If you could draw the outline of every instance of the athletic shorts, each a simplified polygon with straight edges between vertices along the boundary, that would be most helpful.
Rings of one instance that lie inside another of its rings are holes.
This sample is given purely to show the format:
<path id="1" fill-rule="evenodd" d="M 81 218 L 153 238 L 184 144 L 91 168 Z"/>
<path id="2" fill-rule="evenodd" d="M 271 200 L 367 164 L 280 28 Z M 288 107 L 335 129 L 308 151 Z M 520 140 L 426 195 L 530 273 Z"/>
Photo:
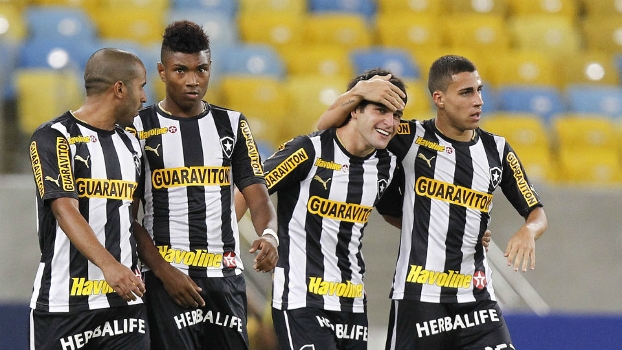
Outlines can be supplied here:
<path id="1" fill-rule="evenodd" d="M 188 350 L 211 349 L 230 349 L 243 350 L 249 348 L 247 329 L 247 305 L 245 281 L 242 275 L 213 278 L 193 278 L 194 282 L 203 290 L 199 293 L 206 303 L 204 307 L 192 308 L 184 308 L 176 304 L 163 287 L 162 282 L 150 271 L 143 274 L 145 279 L 146 292 L 143 298 L 147 307 L 151 337 L 152 349 L 181 349 Z"/>
<path id="2" fill-rule="evenodd" d="M 122 350 L 149 349 L 150 340 L 146 309 L 144 304 L 69 313 L 53 313 L 32 309 L 30 315 L 30 349 L 45 350 L 61 350 L 74 349 L 87 350 L 91 349 L 114 350 Z"/>
<path id="3" fill-rule="evenodd" d="M 406 350 L 423 349 L 427 350 L 440 349 L 514 349 L 507 326 L 502 316 L 501 310 L 496 302 L 488 300 L 470 303 L 453 303 L 449 304 L 435 303 L 430 303 L 408 300 L 393 300 L 391 307 L 386 349 L 391 350 L 395 349 Z"/>
<path id="4" fill-rule="evenodd" d="M 329 311 L 317 308 L 309 307 L 291 310 L 281 310 L 272 308 L 272 314 L 274 326 L 279 342 L 279 350 L 334 350 L 367 349 L 368 335 L 368 323 L 366 313 L 356 313 L 336 311 Z"/>

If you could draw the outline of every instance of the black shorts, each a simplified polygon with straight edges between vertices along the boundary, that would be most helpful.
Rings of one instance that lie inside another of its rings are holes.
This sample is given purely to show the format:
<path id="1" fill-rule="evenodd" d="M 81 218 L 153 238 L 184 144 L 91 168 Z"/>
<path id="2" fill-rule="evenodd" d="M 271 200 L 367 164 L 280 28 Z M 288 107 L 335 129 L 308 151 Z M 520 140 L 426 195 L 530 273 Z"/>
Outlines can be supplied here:
<path id="1" fill-rule="evenodd" d="M 151 335 L 152 349 L 181 349 L 188 350 L 211 349 L 238 349 L 243 350 L 249 348 L 247 328 L 247 305 L 245 281 L 242 275 L 226 277 L 210 278 L 193 278 L 194 282 L 203 290 L 199 293 L 206 303 L 204 307 L 194 308 L 184 308 L 176 304 L 166 291 L 161 281 L 151 272 L 145 272 L 144 277 L 147 291 L 143 299 L 147 305 L 149 324 Z"/>
<path id="2" fill-rule="evenodd" d="M 40 350 L 55 350 L 78 349 L 83 350 L 94 349 L 126 350 L 149 349 L 149 329 L 147 323 L 146 309 L 144 304 L 69 313 L 51 313 L 38 310 L 31 310 L 30 323 L 30 348 Z"/>
<path id="3" fill-rule="evenodd" d="M 438 349 L 514 349 L 507 326 L 502 316 L 501 310 L 496 302 L 490 300 L 468 303 L 454 303 L 450 304 L 430 303 L 408 300 L 393 300 L 391 307 L 386 349 L 391 350 L 396 349 L 405 350 L 423 349 L 427 350 Z"/>
<path id="4" fill-rule="evenodd" d="M 281 310 L 273 308 L 272 313 L 274 326 L 279 342 L 279 349 L 300 350 L 336 350 L 367 349 L 368 337 L 368 322 L 366 313 L 356 313 L 336 311 L 330 311 L 310 307 L 291 310 Z"/>

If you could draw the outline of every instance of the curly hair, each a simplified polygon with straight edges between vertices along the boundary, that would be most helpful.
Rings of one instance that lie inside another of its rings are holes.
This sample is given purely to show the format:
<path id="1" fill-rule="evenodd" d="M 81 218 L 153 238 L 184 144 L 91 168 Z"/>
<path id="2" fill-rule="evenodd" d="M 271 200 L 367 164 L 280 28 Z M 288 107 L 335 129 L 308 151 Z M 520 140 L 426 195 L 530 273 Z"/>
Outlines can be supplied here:
<path id="1" fill-rule="evenodd" d="M 210 51 L 210 45 L 208 36 L 200 25 L 186 20 L 174 22 L 167 27 L 163 35 L 163 40 L 161 50 L 161 60 L 164 61 L 165 57 L 168 53 L 178 52 L 187 53 L 196 53 L 204 51 Z"/>

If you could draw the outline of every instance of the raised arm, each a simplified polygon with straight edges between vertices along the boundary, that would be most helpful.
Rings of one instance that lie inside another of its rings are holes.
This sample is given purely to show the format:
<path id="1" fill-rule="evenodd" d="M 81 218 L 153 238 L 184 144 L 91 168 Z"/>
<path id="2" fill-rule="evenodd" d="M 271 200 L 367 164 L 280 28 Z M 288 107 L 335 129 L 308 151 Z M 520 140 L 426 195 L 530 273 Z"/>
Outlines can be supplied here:
<path id="1" fill-rule="evenodd" d="M 530 269 L 534 271 L 536 262 L 535 251 L 535 242 L 544 232 L 548 226 L 548 222 L 543 208 L 539 207 L 532 210 L 527 217 L 525 222 L 509 241 L 503 256 L 508 258 L 507 262 L 508 266 L 514 265 L 514 270 L 517 271 L 522 264 L 522 272 L 527 272 L 527 266 L 530 260 Z"/>
<path id="2" fill-rule="evenodd" d="M 322 130 L 332 127 L 338 127 L 342 125 L 351 111 L 363 100 L 379 103 L 383 104 L 392 111 L 401 110 L 406 106 L 403 100 L 405 96 L 403 91 L 389 81 L 392 75 L 376 76 L 368 80 L 362 80 L 356 83 L 354 87 L 338 97 L 321 116 L 317 124 L 317 129 Z"/>
<path id="3" fill-rule="evenodd" d="M 261 252 L 254 258 L 254 269 L 258 271 L 269 272 L 275 267 L 278 260 L 278 243 L 276 235 L 277 225 L 276 213 L 269 196 L 268 191 L 265 185 L 261 184 L 253 184 L 245 187 L 241 191 L 250 211 L 251 219 L 256 232 L 259 237 L 253 244 L 249 252 L 253 253 L 259 250 Z M 272 232 L 266 234 L 266 229 Z"/>

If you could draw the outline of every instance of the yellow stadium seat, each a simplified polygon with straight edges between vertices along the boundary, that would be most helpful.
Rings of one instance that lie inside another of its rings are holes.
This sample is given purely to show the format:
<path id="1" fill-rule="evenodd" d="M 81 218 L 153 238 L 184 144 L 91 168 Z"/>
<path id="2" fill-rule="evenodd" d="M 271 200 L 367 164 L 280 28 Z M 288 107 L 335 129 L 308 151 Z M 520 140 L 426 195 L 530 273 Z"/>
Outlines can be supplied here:
<path id="1" fill-rule="evenodd" d="M 446 16 L 443 23 L 445 42 L 451 47 L 455 48 L 466 47 L 477 50 L 493 50 L 497 52 L 507 51 L 510 46 L 510 36 L 506 29 L 505 21 L 503 15 L 491 14 L 477 14 L 463 15 Z"/>
<path id="2" fill-rule="evenodd" d="M 581 150 L 590 150 L 594 152 L 598 152 L 606 150 L 613 150 L 618 152 L 620 145 L 619 136 L 616 132 L 615 122 L 612 119 L 602 115 L 592 114 L 566 113 L 552 120 L 552 130 L 556 138 L 557 147 L 561 151 L 577 152 Z"/>
<path id="3" fill-rule="evenodd" d="M 517 15 L 521 16 L 526 15 L 538 15 L 542 14 L 551 15 L 561 15 L 571 19 L 577 18 L 578 9 L 576 0 L 509 0 L 510 15 Z M 600 1 L 602 0 L 595 0 Z"/>
<path id="4" fill-rule="evenodd" d="M 622 3 L 618 0 L 579 0 L 584 9 L 587 16 L 600 15 L 622 15 Z"/>
<path id="5" fill-rule="evenodd" d="M 554 60 L 547 55 L 536 51 L 516 50 L 512 50 L 508 52 L 495 55 L 494 62 L 488 68 L 488 74 L 485 78 L 492 82 L 495 86 L 518 84 L 543 85 L 550 85 L 559 86 L 559 79 Z"/>
<path id="6" fill-rule="evenodd" d="M 306 0 L 239 0 L 239 14 L 258 14 L 264 12 L 290 14 L 294 13 L 297 14 L 304 14 L 307 10 L 307 4 Z"/>
<path id="7" fill-rule="evenodd" d="M 33 69 L 18 69 L 15 74 L 17 97 L 17 104 L 19 119 L 19 126 L 22 131 L 29 135 L 41 124 L 58 116 L 70 109 L 74 109 L 79 107 L 83 99 L 82 86 L 80 82 L 81 78 L 78 73 L 71 70 Z"/>
<path id="8" fill-rule="evenodd" d="M 428 116 L 434 114 L 433 104 L 431 99 L 431 95 L 427 87 L 427 82 L 420 79 L 415 80 L 403 79 L 406 87 L 406 91 L 408 95 L 408 100 L 406 108 L 404 110 L 404 119 L 419 119 L 423 116 Z"/>
<path id="9" fill-rule="evenodd" d="M 372 40 L 371 30 L 367 26 L 365 19 L 361 16 L 353 14 L 341 13 L 339 14 L 323 14 L 311 15 L 305 20 L 304 33 L 304 43 L 311 45 L 323 44 L 340 45 L 350 49 L 370 47 Z"/>
<path id="10" fill-rule="evenodd" d="M 571 152 L 561 151 L 559 157 L 559 171 L 558 178 L 560 182 L 576 185 L 597 185 L 618 184 L 622 183 L 622 172 L 619 157 L 619 153 L 615 150 L 582 150 L 575 152 Z"/>
<path id="11" fill-rule="evenodd" d="M 27 35 L 27 30 L 22 10 L 16 5 L 0 3 L 0 40 L 5 40 L 15 42 L 19 42 L 25 39 Z"/>
<path id="12" fill-rule="evenodd" d="M 403 48 L 409 50 L 426 50 L 432 48 L 437 48 L 443 45 L 442 24 L 440 20 L 435 16 L 427 14 L 411 13 L 379 13 L 376 19 L 376 32 L 379 43 L 383 46 L 398 48 Z"/>
<path id="13" fill-rule="evenodd" d="M 350 77 L 354 74 L 352 63 L 349 57 L 349 50 L 343 46 L 335 45 L 316 45 L 312 46 L 300 45 L 281 46 L 278 50 L 285 63 L 288 74 L 311 74 L 327 76 L 334 75 Z"/>
<path id="14" fill-rule="evenodd" d="M 273 12 L 275 13 L 252 13 L 241 13 L 238 17 L 239 32 L 241 40 L 248 43 L 259 43 L 272 45 L 277 49 L 282 46 L 297 45 L 302 44 L 304 36 L 303 34 L 305 15 Z"/>
<path id="15" fill-rule="evenodd" d="M 241 112 L 248 118 L 255 137 L 259 139 L 270 143 L 273 148 L 287 140 L 283 126 L 289 123 L 298 122 L 295 118 L 291 120 L 285 119 L 290 116 L 289 109 L 289 97 L 282 81 L 272 77 L 246 76 L 226 76 L 221 81 L 222 101 L 225 106 Z"/>
<path id="16" fill-rule="evenodd" d="M 492 0 L 484 1 L 462 0 L 447 0 L 447 5 L 450 9 L 450 12 L 454 14 L 476 13 L 483 14 L 496 14 L 504 16 L 508 13 L 508 0 Z"/>
<path id="17" fill-rule="evenodd" d="M 148 10 L 152 10 L 167 11 L 170 6 L 169 0 L 99 0 L 99 4 L 100 8 L 105 9 L 127 8 L 128 7 L 140 11 L 144 9 Z M 85 2 L 88 0 L 81 0 Z M 74 0 L 67 0 L 72 1 Z"/>
<path id="18" fill-rule="evenodd" d="M 572 19 L 558 15 L 527 15 L 523 16 L 514 16 L 508 20 L 509 29 L 513 39 L 515 48 L 531 50 L 536 50 L 546 54 L 554 55 L 565 54 L 573 54 L 581 51 L 581 36 L 579 28 L 576 26 Z"/>
<path id="19" fill-rule="evenodd" d="M 581 26 L 583 32 L 586 45 L 589 50 L 596 51 L 600 51 L 612 53 L 617 53 L 622 52 L 622 13 L 611 15 L 600 15 L 588 16 L 582 21 Z"/>
<path id="20" fill-rule="evenodd" d="M 443 1 L 435 0 L 377 0 L 379 13 L 390 13 L 397 14 L 407 12 L 422 13 L 426 13 L 434 15 L 440 15 L 444 10 Z"/>
<path id="21" fill-rule="evenodd" d="M 129 7 L 120 7 L 118 8 L 102 9 L 93 14 L 93 18 L 99 30 L 101 37 L 105 39 L 122 39 L 133 40 L 144 45 L 152 44 L 155 42 L 161 42 L 165 26 L 166 12 L 158 9 L 143 9 L 139 10 Z"/>
<path id="22" fill-rule="evenodd" d="M 410 51 L 416 64 L 418 65 L 423 80 L 427 82 L 430 67 L 435 60 L 444 55 L 458 55 L 466 57 L 475 64 L 481 77 L 486 80 L 489 65 L 494 63 L 495 56 L 485 55 L 479 50 L 463 47 L 455 48 L 443 46 L 443 47 L 419 50 L 414 50 Z M 494 62 L 488 62 L 487 58 Z"/>
<path id="23" fill-rule="evenodd" d="M 562 85 L 579 84 L 599 84 L 620 85 L 620 79 L 613 55 L 600 52 L 583 52 L 580 54 L 567 54 L 559 57 L 558 67 L 560 76 L 562 80 Z"/>
<path id="24" fill-rule="evenodd" d="M 288 129 L 286 133 L 290 138 L 302 134 L 307 134 L 315 130 L 319 118 L 322 114 L 334 101 L 337 97 L 346 91 L 349 78 L 337 76 L 330 77 L 326 76 L 306 75 L 288 75 L 285 85 L 290 97 L 291 103 L 291 122 L 286 124 Z"/>

